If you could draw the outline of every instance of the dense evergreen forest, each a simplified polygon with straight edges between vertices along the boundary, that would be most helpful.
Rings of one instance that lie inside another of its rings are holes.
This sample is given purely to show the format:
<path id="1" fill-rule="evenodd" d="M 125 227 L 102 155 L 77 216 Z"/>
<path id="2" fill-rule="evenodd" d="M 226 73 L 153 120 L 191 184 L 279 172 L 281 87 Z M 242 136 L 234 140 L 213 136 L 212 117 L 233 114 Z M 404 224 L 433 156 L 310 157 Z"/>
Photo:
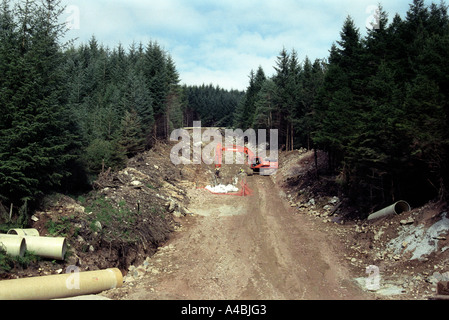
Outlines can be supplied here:
<path id="1" fill-rule="evenodd" d="M 364 38 L 351 18 L 347 18 L 340 33 L 341 37 L 330 49 L 329 58 L 322 60 L 299 62 L 297 52 L 281 51 L 276 61 L 274 77 L 267 78 L 261 68 L 256 72 L 251 72 L 247 94 L 237 108 L 234 119 L 235 127 L 266 127 L 279 129 L 280 143 L 285 150 L 301 147 L 328 151 L 330 171 L 339 174 L 338 181 L 353 201 L 365 211 L 402 199 L 410 201 L 415 206 L 433 199 L 445 197 L 449 179 L 449 19 L 445 3 L 427 5 L 421 0 L 413 0 L 404 18 L 397 14 L 390 20 L 388 13 L 379 5 L 377 26 L 368 30 Z"/>
<path id="2" fill-rule="evenodd" d="M 88 185 L 96 174 L 109 167 L 116 169 L 123 167 L 127 158 L 152 147 L 156 140 L 167 139 L 173 129 L 192 125 L 193 121 L 201 120 L 204 126 L 279 129 L 280 145 L 285 151 L 300 147 L 326 151 L 329 158 L 329 171 L 338 176 L 337 180 L 356 205 L 366 210 L 401 199 L 410 201 L 412 205 L 419 205 L 431 199 L 446 197 L 446 187 L 449 182 L 449 105 L 449 18 L 445 3 L 425 5 L 423 0 L 414 0 L 403 19 L 397 14 L 392 18 L 379 6 L 379 23 L 363 37 L 350 16 L 343 24 L 340 37 L 330 49 L 330 56 L 324 59 L 300 61 L 298 52 L 282 49 L 274 65 L 275 74 L 268 78 L 262 68 L 251 71 L 246 92 L 230 91 L 212 85 L 192 86 L 180 85 L 181 77 L 171 56 L 155 40 L 147 44 L 136 43 L 125 49 L 119 42 L 115 48 L 104 48 L 94 36 L 86 43 L 76 47 L 71 43 L 62 43 L 67 26 L 58 22 L 63 9 L 59 0 L 45 0 L 40 3 L 24 0 L 15 5 L 9 0 L 2 0 L 0 13 L 0 214 L 12 204 L 15 211 L 26 210 L 26 206 L 52 191 L 73 192 Z"/>
<path id="3" fill-rule="evenodd" d="M 187 100 L 186 107 L 184 110 L 184 124 L 189 127 L 192 126 L 194 121 L 201 120 L 203 127 L 232 127 L 234 114 L 238 105 L 246 93 L 235 90 L 228 91 L 217 86 L 215 87 L 211 85 L 191 86 L 183 86 L 183 91 Z"/>
<path id="4" fill-rule="evenodd" d="M 196 120 L 203 119 L 206 125 L 229 126 L 232 122 L 232 116 L 243 93 L 234 91 L 229 92 L 214 86 L 189 87 L 180 85 L 180 78 L 173 59 L 155 40 L 147 44 L 133 44 L 128 49 L 119 44 L 114 48 L 105 47 L 93 36 L 88 43 L 76 47 L 71 43 L 61 43 L 67 31 L 67 26 L 58 22 L 64 10 L 59 0 L 47 0 L 40 2 L 24 0 L 14 6 L 12 1 L 2 0 L 0 11 L 0 202 L 0 211 L 9 210 L 11 202 L 15 211 L 25 208 L 51 191 L 73 192 L 88 186 L 98 173 L 107 168 L 119 169 L 125 165 L 127 158 L 152 147 L 155 141 L 167 139 L 173 129 L 192 124 Z"/>

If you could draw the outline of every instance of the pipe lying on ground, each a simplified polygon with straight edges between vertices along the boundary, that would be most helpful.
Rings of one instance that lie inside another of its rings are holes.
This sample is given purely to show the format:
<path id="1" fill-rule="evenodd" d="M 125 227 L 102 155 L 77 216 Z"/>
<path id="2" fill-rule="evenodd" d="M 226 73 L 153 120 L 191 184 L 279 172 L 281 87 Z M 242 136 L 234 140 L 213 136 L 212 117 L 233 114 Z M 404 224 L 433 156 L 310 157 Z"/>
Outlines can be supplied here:
<path id="1" fill-rule="evenodd" d="M 410 205 L 406 202 L 401 200 L 390 206 L 383 209 L 372 214 L 368 217 L 368 220 L 372 220 L 380 218 L 386 216 L 394 214 L 398 215 L 399 214 L 410 211 L 411 209 Z"/>
<path id="2" fill-rule="evenodd" d="M 14 257 L 23 257 L 27 248 L 25 239 L 23 237 L 17 236 L 8 235 L 0 234 L 0 247 L 5 250 L 6 254 L 7 254 Z"/>
<path id="3" fill-rule="evenodd" d="M 27 236 L 39 236 L 39 231 L 36 229 L 10 229 L 8 232 L 8 234 L 12 235 Z"/>
<path id="4" fill-rule="evenodd" d="M 99 271 L 95 271 L 46 276 L 40 277 L 0 281 L 0 300 L 44 300 L 68 298 L 73 297 L 92 294 L 97 294 L 107 290 L 121 287 L 123 283 L 123 277 L 120 270 L 115 268 Z"/>
<path id="5" fill-rule="evenodd" d="M 27 250 L 38 256 L 51 259 L 60 260 L 64 260 L 65 255 L 67 250 L 67 243 L 65 238 L 42 237 L 30 236 L 24 236 L 26 243 Z"/>
<path id="6" fill-rule="evenodd" d="M 51 237 L 29 236 L 25 236 L 10 234 L 5 235 L 1 233 L 0 238 L 8 239 L 7 244 L 11 247 L 10 250 L 15 250 L 9 255 L 15 255 L 18 249 L 13 249 L 14 243 L 19 243 L 19 239 L 24 239 L 25 245 L 25 250 L 29 251 L 34 254 L 41 257 L 50 259 L 59 260 L 64 260 L 67 249 L 67 242 L 65 238 L 59 237 Z"/>

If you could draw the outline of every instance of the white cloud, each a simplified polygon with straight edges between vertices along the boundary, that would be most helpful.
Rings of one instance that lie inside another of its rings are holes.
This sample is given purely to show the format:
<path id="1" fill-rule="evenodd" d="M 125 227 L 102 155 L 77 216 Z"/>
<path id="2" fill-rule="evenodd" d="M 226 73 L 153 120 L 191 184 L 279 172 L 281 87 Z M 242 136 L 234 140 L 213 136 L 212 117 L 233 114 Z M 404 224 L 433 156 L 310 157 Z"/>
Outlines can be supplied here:
<path id="1" fill-rule="evenodd" d="M 269 76 L 272 72 L 276 57 L 284 46 L 289 51 L 294 48 L 303 60 L 307 54 L 311 60 L 318 58 L 326 58 L 333 42 L 339 40 L 339 33 L 347 15 L 351 15 L 363 34 L 365 30 L 365 24 L 370 15 L 366 8 L 372 5 L 377 5 L 378 0 L 317 0 L 313 1 L 283 0 L 188 0 L 107 0 L 72 0 L 68 5 L 78 6 L 80 10 L 80 29 L 71 31 L 69 37 L 79 37 L 82 42 L 87 42 L 91 36 L 95 35 L 98 41 L 110 47 L 116 47 L 120 41 L 126 48 L 133 42 L 141 42 L 145 45 L 150 40 L 158 41 L 173 57 L 181 77 L 187 84 L 213 83 L 228 89 L 234 88 L 243 90 L 247 87 L 249 72 L 261 65 Z M 403 15 L 409 7 L 406 1 L 384 0 L 384 9 L 390 13 L 391 19 L 397 11 Z"/>

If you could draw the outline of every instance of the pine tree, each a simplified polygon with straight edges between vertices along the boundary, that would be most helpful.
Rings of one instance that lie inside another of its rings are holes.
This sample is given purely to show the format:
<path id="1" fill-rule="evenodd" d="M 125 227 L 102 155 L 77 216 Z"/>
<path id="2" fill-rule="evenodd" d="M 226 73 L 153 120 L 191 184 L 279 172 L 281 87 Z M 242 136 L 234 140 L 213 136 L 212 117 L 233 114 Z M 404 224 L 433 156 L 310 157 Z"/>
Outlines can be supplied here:
<path id="1" fill-rule="evenodd" d="M 300 101 L 302 113 L 296 120 L 297 122 L 297 131 L 296 135 L 300 137 L 301 145 L 310 150 L 313 147 L 312 134 L 315 129 L 313 120 L 316 115 L 316 110 L 315 110 L 318 91 L 322 87 L 324 79 L 324 72 L 322 64 L 318 59 L 312 64 L 307 56 L 303 68 L 303 72 L 299 88 L 298 96 Z"/>
<path id="2" fill-rule="evenodd" d="M 167 137 L 166 108 L 166 101 L 169 90 L 167 86 L 168 83 L 166 63 L 167 65 L 166 55 L 157 42 L 150 42 L 147 47 L 145 53 L 145 59 L 143 67 L 144 74 L 147 82 L 147 86 L 151 96 L 153 104 L 153 108 L 155 120 L 155 128 L 154 132 L 156 137 L 159 136 L 165 138 Z"/>
<path id="3" fill-rule="evenodd" d="M 121 132 L 119 140 L 119 145 L 123 148 L 124 152 L 128 158 L 130 158 L 145 150 L 145 139 L 138 114 L 134 109 L 129 110 L 131 111 L 126 111 L 121 123 Z"/>
<path id="4" fill-rule="evenodd" d="M 123 100 L 122 103 L 126 111 L 135 110 L 140 120 L 143 135 L 145 136 L 145 145 L 150 147 L 154 123 L 153 102 L 148 88 L 146 84 L 145 77 L 142 71 L 135 70 L 134 68 L 130 68 L 125 84 Z"/>
<path id="5" fill-rule="evenodd" d="M 364 41 L 366 51 L 364 57 L 361 57 L 365 60 L 362 62 L 366 65 L 368 74 L 371 75 L 376 73 L 377 69 L 381 63 L 389 59 L 391 40 L 391 35 L 388 29 L 388 15 L 380 4 L 377 10 L 378 14 L 377 18 L 378 20 L 375 28 L 368 30 L 367 35 Z"/>
<path id="6" fill-rule="evenodd" d="M 447 161 L 449 154 L 449 137 L 447 127 L 448 120 L 444 108 L 445 104 L 444 97 L 439 91 L 438 85 L 434 81 L 423 75 L 420 75 L 409 85 L 406 96 L 405 103 L 405 108 L 407 115 L 403 120 L 402 124 L 405 132 L 405 136 L 409 142 L 411 161 L 414 162 L 414 170 L 419 170 L 427 173 L 427 182 L 442 196 L 444 189 L 445 170 L 447 170 Z"/>
<path id="7" fill-rule="evenodd" d="M 179 78 L 179 74 L 176 69 L 175 63 L 170 55 L 167 55 L 166 65 L 167 83 L 168 91 L 166 99 L 166 109 L 165 113 L 166 123 L 166 137 L 168 137 L 173 130 L 182 127 L 183 123 L 182 114 L 182 91 L 179 85 L 180 80 Z"/>
<path id="8" fill-rule="evenodd" d="M 294 103 L 292 97 L 295 93 L 290 91 L 293 89 L 293 77 L 292 77 L 290 56 L 284 47 L 277 58 L 275 69 L 276 73 L 273 79 L 277 87 L 277 98 L 278 96 L 277 114 L 279 133 L 279 138 L 285 149 L 289 151 L 292 147 L 291 144 L 292 122 L 291 124 L 293 108 L 291 108 Z"/>
<path id="9" fill-rule="evenodd" d="M 258 94 L 255 103 L 256 110 L 255 114 L 254 125 L 254 129 L 274 129 L 275 127 L 276 120 L 277 92 L 277 88 L 273 80 L 269 79 L 264 81 L 261 89 Z"/>
<path id="10" fill-rule="evenodd" d="M 258 95 L 266 78 L 263 68 L 260 65 L 257 71 L 251 70 L 249 77 L 250 79 L 249 85 L 246 92 L 245 98 L 238 107 L 234 116 L 234 128 L 241 128 L 242 130 L 246 130 L 253 127 L 254 120 L 256 116 L 256 108 L 255 103 Z"/>
<path id="11" fill-rule="evenodd" d="M 14 60 L 5 61 L 8 65 L 2 64 L 5 79 L 2 88 L 2 99 L 8 99 L 7 114 L 8 124 L 2 123 L 2 138 L 0 154 L 1 198 L 16 202 L 20 200 L 35 200 L 44 193 L 57 187 L 69 173 L 66 164 L 75 157 L 72 152 L 76 138 L 68 126 L 69 118 L 63 107 L 62 95 L 63 91 L 62 56 L 58 42 L 64 32 L 64 27 L 58 23 L 58 18 L 62 11 L 59 1 L 45 0 L 40 7 L 29 1 L 21 4 L 15 13 L 16 19 L 15 32 L 7 34 L 12 41 L 9 46 L 13 45 Z M 0 46 L 4 48 L 6 39 L 2 37 Z"/>

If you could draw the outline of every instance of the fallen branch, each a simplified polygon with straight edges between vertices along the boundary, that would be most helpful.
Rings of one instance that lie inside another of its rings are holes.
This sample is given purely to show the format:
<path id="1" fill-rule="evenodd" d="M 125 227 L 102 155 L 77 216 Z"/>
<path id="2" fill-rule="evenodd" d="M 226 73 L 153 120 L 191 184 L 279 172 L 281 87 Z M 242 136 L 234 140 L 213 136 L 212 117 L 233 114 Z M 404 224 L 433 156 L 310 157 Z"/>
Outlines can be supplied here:
<path id="1" fill-rule="evenodd" d="M 339 208 L 343 203 L 345 201 L 340 201 L 332 210 L 329 214 L 329 216 L 333 216 Z"/>

